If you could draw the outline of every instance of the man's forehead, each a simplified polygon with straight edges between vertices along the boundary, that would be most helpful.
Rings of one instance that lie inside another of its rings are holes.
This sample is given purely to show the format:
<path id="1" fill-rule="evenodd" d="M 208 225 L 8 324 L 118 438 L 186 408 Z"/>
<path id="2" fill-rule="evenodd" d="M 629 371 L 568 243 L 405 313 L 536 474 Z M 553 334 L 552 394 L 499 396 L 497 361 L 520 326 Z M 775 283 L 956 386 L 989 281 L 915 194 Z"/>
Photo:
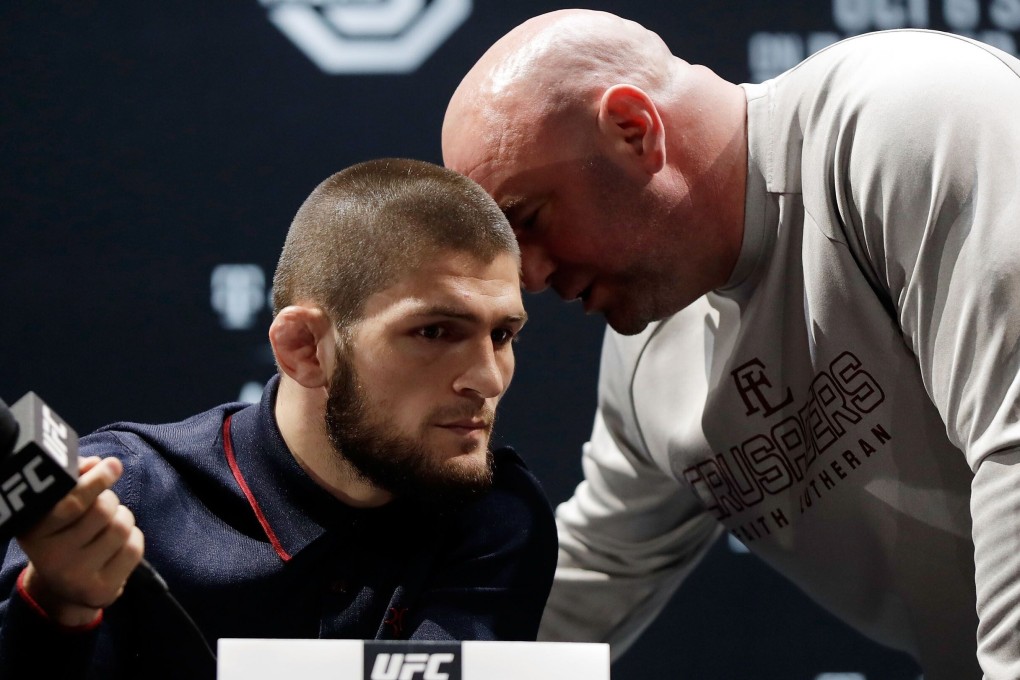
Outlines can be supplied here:
<path id="1" fill-rule="evenodd" d="M 537 119 L 525 130 L 512 130 L 509 126 L 498 135 L 460 149 L 463 153 L 450 155 L 451 166 L 483 187 L 495 200 L 504 213 L 546 191 L 550 183 L 569 181 L 570 177 L 560 174 L 567 170 L 564 164 L 575 163 L 588 157 L 587 148 L 561 119 Z"/>
<path id="2" fill-rule="evenodd" d="M 514 98 L 505 95 L 498 100 L 488 99 L 444 122 L 443 144 L 444 162 L 447 166 L 467 176 L 485 188 L 491 194 L 522 171 L 535 164 L 536 158 L 542 156 L 541 151 L 551 141 L 548 123 L 534 105 L 534 101 L 522 96 Z"/>
<path id="3" fill-rule="evenodd" d="M 415 295 L 409 295 L 395 300 L 389 311 L 394 317 L 406 319 L 426 321 L 441 319 L 450 319 L 479 324 L 523 323 L 528 319 L 519 293 L 520 287 L 507 286 L 502 295 L 487 295 L 465 294 L 448 290 L 434 290 L 421 292 Z"/>
<path id="4" fill-rule="evenodd" d="M 419 267 L 406 273 L 385 289 L 370 297 L 369 304 L 374 302 L 403 316 L 432 314 L 452 316 L 483 315 L 519 315 L 524 313 L 520 293 L 519 269 L 516 258 L 508 253 L 499 254 L 488 264 L 466 254 L 452 255 L 440 252 Z"/>
<path id="5" fill-rule="evenodd" d="M 513 295 L 504 300 L 487 299 L 465 300 L 464 298 L 432 299 L 426 297 L 406 298 L 400 306 L 400 311 L 403 316 L 429 318 L 447 318 L 479 323 L 489 321 L 490 314 L 497 322 L 525 322 L 528 316 L 518 295 L 516 302 L 512 301 Z"/>
<path id="6" fill-rule="evenodd" d="M 522 147 L 520 140 L 509 138 L 507 134 L 478 134 L 474 136 L 465 135 L 464 142 L 458 149 L 459 153 L 451 153 L 446 160 L 449 166 L 465 175 L 484 188 L 491 195 L 504 190 L 504 186 L 513 178 L 522 163 L 522 152 L 526 157 L 527 149 Z"/>

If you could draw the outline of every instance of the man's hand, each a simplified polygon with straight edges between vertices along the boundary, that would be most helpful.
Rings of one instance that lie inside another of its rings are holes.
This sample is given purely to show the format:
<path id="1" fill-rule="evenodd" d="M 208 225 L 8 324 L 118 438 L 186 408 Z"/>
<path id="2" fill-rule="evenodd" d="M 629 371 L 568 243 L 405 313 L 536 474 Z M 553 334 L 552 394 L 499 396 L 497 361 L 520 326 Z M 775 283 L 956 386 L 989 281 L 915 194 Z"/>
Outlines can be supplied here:
<path id="1" fill-rule="evenodd" d="M 131 511 L 121 504 L 111 488 L 124 471 L 119 459 L 91 457 L 80 461 L 81 476 L 73 490 L 47 513 L 41 520 L 17 539 L 30 561 L 25 572 L 23 584 L 28 593 L 55 621 L 66 626 L 85 625 L 95 620 L 102 608 L 110 605 L 120 596 L 128 577 L 142 559 L 144 540 Z"/>

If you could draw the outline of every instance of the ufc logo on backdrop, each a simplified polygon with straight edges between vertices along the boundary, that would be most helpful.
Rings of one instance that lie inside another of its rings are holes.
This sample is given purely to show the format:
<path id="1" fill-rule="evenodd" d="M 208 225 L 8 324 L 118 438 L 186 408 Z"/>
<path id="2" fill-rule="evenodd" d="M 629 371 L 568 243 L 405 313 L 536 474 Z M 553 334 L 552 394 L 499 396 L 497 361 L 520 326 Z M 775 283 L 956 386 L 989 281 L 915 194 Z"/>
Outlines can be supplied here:
<path id="1" fill-rule="evenodd" d="M 246 330 L 255 327 L 258 313 L 267 305 L 266 277 L 262 268 L 255 264 L 222 264 L 215 267 L 211 276 L 211 294 L 210 301 L 213 309 L 218 312 L 222 327 L 229 330 Z"/>
<path id="2" fill-rule="evenodd" d="M 458 644 L 440 643 L 380 643 L 366 642 L 364 655 L 365 677 L 371 680 L 461 680 L 460 648 Z"/>
<path id="3" fill-rule="evenodd" d="M 270 21 L 324 72 L 332 75 L 348 74 L 409 73 L 415 71 L 470 16 L 473 0 L 259 0 L 268 9 Z"/>

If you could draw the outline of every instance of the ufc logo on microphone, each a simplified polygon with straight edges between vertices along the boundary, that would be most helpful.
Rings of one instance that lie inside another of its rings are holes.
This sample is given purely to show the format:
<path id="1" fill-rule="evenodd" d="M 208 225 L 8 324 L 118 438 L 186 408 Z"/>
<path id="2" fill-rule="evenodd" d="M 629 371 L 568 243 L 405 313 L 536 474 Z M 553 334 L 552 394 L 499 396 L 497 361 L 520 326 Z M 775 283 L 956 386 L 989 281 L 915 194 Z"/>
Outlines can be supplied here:
<path id="1" fill-rule="evenodd" d="M 42 445 L 61 465 L 66 467 L 68 462 L 68 427 L 56 417 L 46 405 L 41 406 L 41 421 Z"/>
<path id="2" fill-rule="evenodd" d="M 42 478 L 36 468 L 44 463 L 42 456 L 37 455 L 20 470 L 9 477 L 0 484 L 0 525 L 4 524 L 16 513 L 22 510 L 26 506 L 22 496 L 40 494 L 53 484 L 54 478 L 48 475 Z"/>
<path id="3" fill-rule="evenodd" d="M 461 680 L 461 670 L 459 658 L 459 645 L 447 643 L 365 643 L 365 676 L 371 680 Z"/>

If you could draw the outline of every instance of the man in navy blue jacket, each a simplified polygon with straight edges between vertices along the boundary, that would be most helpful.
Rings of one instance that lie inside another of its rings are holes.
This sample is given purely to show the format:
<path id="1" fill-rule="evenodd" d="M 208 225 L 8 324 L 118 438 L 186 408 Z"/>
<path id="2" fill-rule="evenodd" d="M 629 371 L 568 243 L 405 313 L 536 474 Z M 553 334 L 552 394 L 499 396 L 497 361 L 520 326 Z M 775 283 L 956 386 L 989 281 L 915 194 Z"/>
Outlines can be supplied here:
<path id="1" fill-rule="evenodd" d="M 358 164 L 325 180 L 304 202 L 291 225 L 274 280 L 274 320 L 268 332 L 279 370 L 256 405 L 228 404 L 170 425 L 114 424 L 82 439 L 82 475 L 73 491 L 34 527 L 4 548 L 0 580 L 0 677 L 214 677 L 216 667 L 208 650 L 219 637 L 317 637 L 370 639 L 534 639 L 551 582 L 556 550 L 552 513 L 537 483 L 513 451 L 488 448 L 495 408 L 515 369 L 512 342 L 526 320 L 519 288 L 519 252 L 505 216 L 478 186 L 451 171 L 418 161 L 389 159 Z M 162 575 L 191 620 L 160 592 L 127 581 L 144 553 Z"/>

